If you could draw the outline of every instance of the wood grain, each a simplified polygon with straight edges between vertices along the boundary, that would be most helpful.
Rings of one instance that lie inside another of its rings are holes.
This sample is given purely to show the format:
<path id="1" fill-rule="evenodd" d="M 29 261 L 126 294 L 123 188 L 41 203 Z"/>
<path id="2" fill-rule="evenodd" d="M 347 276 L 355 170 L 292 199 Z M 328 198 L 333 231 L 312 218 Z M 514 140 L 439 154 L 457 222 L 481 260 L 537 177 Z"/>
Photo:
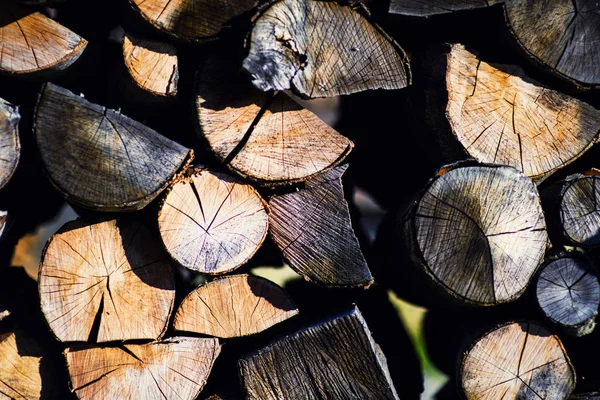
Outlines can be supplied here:
<path id="1" fill-rule="evenodd" d="M 15 172 L 20 156 L 21 147 L 20 144 L 18 126 L 20 119 L 20 115 L 17 107 L 0 98 L 0 189 L 4 187 L 9 181 Z"/>
<path id="2" fill-rule="evenodd" d="M 389 10 L 390 13 L 412 16 L 423 17 L 427 17 L 435 15 L 449 13 L 457 11 L 488 7 L 492 5 L 505 2 L 502 0 L 430 0 L 426 1 L 418 0 L 391 0 Z"/>
<path id="3" fill-rule="evenodd" d="M 558 200 L 559 208 L 559 216 L 564 235 L 573 243 L 584 246 L 595 246 L 600 245 L 600 176 L 596 173 L 585 176 L 579 174 L 570 176 L 565 179 L 565 185 Z"/>

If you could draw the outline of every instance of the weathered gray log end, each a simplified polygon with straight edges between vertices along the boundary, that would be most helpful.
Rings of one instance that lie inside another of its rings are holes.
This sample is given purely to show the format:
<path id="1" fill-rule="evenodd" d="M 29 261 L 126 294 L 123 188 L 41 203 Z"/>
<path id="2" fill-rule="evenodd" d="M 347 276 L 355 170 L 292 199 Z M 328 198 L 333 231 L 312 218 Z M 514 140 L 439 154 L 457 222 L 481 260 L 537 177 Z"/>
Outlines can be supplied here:
<path id="1" fill-rule="evenodd" d="M 293 269 L 306 279 L 327 286 L 354 287 L 367 287 L 374 281 L 363 255 L 358 241 L 352 229 L 348 205 L 344 198 L 341 177 L 348 165 L 342 165 L 307 181 L 304 187 L 294 192 L 273 196 L 269 201 L 271 212 L 269 216 L 269 233 Z"/>
<path id="2" fill-rule="evenodd" d="M 344 398 L 371 399 L 399 399 L 389 374 L 385 357 L 374 340 L 359 310 L 355 307 L 349 313 L 283 338 L 239 361 L 240 374 L 247 398 L 264 400 L 285 398 L 292 399 L 308 399 L 319 398 L 340 399 Z"/>
<path id="3" fill-rule="evenodd" d="M 242 65 L 253 77 L 255 86 L 265 91 L 291 89 L 302 98 L 330 97 L 358 92 L 370 89 L 400 89 L 410 84 L 411 78 L 407 57 L 401 47 L 377 26 L 370 23 L 362 8 L 332 1 L 300 0 L 280 0 L 265 10 L 257 17 L 251 36 L 249 54 Z"/>
<path id="4" fill-rule="evenodd" d="M 499 399 L 532 400 L 562 400 L 568 398 L 575 386 L 575 372 L 559 338 L 537 323 L 531 322 L 512 322 L 492 330 L 476 341 L 469 351 L 464 354 L 460 368 L 460 387 L 467 400 L 495 400 Z"/>
<path id="5" fill-rule="evenodd" d="M 564 256 L 547 263 L 543 268 L 537 281 L 536 294 L 539 306 L 549 319 L 563 327 L 567 333 L 577 336 L 581 336 L 591 333 L 595 327 L 595 319 L 598 313 L 598 308 L 600 300 L 600 285 L 597 278 L 591 270 L 587 262 L 581 258 L 570 256 Z"/>
<path id="6" fill-rule="evenodd" d="M 391 0 L 389 10 L 390 13 L 410 16 L 423 17 L 427 17 L 435 15 L 449 13 L 457 11 L 488 7 L 492 5 L 504 2 L 504 0 L 430 0 L 426 1 L 420 0 Z"/>
<path id="7" fill-rule="evenodd" d="M 598 60 L 600 56 L 600 3 L 595 0 L 511 0 L 504 3 L 506 24 L 519 47 L 533 60 L 556 75 L 569 81 L 580 88 L 600 87 L 600 68 L 598 68 Z"/>
<path id="8" fill-rule="evenodd" d="M 426 188 L 408 212 L 403 221 L 408 249 L 415 264 L 429 275 L 441 290 L 466 303 L 485 306 L 513 301 L 524 292 L 532 276 L 542 261 L 548 242 L 544 216 L 536 186 L 530 179 L 512 167 L 480 164 L 451 166 L 442 169 Z"/>
<path id="9" fill-rule="evenodd" d="M 563 236 L 572 243 L 583 246 L 596 246 L 600 245 L 600 171 L 596 170 L 592 170 L 582 174 L 577 174 L 569 176 L 562 182 L 562 187 L 559 195 L 557 199 L 551 199 L 557 202 L 561 227 Z"/>
<path id="10" fill-rule="evenodd" d="M 20 115 L 17 107 L 0 98 L 0 189 L 6 185 L 13 175 L 16 169 L 20 156 L 20 143 L 18 131 L 18 126 L 20 119 Z"/>

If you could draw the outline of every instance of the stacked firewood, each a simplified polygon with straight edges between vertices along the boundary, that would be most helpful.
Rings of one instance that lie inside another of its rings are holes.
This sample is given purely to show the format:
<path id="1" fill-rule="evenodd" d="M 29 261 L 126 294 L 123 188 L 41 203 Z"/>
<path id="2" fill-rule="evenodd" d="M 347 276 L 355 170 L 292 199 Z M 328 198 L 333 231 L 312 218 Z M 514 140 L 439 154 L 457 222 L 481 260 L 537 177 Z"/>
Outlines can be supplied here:
<path id="1" fill-rule="evenodd" d="M 436 398 L 498 399 L 595 398 L 600 392 L 600 374 L 593 362 L 600 353 L 600 332 L 594 329 L 599 306 L 600 174 L 596 160 L 600 126 L 600 5 L 593 0 L 420 1 L 406 0 L 351 2 L 324 0 L 231 1 L 191 0 L 7 0 L 0 5 L 0 345 L 0 398 L 194 399 L 420 398 L 424 373 L 389 297 L 391 293 L 428 309 L 424 327 L 430 359 L 451 378 Z M 35 281 L 10 265 L 18 240 L 55 215 L 66 201 L 80 217 L 61 226 L 44 244 Z M 352 194 L 360 188 L 388 211 L 376 234 L 363 230 L 361 206 Z M 283 287 L 255 273 L 255 266 L 285 264 L 298 276 Z M 326 122 L 313 112 L 318 101 L 324 101 L 338 117 Z"/>

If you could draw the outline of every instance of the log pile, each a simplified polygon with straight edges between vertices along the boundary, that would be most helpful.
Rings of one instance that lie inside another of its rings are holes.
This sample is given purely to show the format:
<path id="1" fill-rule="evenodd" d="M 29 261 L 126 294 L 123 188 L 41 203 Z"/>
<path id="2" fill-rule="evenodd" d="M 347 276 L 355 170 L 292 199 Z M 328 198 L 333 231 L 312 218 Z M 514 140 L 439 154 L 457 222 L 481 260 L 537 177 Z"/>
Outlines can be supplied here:
<path id="1" fill-rule="evenodd" d="M 0 6 L 0 398 L 250 399 L 418 399 L 430 383 L 421 363 L 432 363 L 449 377 L 433 399 L 588 399 L 600 394 L 600 373 L 594 360 L 600 357 L 600 331 L 595 328 L 600 300 L 600 168 L 598 164 L 600 125 L 600 6 L 594 0 L 468 0 L 428 1 L 400 0 L 349 2 L 333 0 L 91 0 L 84 6 L 73 0 L 5 0 Z M 404 300 L 427 308 L 422 336 L 410 341 L 405 314 L 393 308 Z M 383 205 L 384 220 L 372 222 L 365 198 Z M 24 254 L 40 266 L 30 277 L 16 263 Z M 66 222 L 60 210 L 69 209 L 79 218 Z"/>

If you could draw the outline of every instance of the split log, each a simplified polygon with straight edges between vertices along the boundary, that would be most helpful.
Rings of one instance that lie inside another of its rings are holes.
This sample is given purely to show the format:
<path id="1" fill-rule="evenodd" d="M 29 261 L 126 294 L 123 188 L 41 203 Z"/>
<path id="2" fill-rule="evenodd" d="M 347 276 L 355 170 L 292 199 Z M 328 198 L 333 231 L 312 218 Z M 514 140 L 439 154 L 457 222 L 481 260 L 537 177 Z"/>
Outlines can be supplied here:
<path id="1" fill-rule="evenodd" d="M 268 217 L 267 204 L 252 186 L 223 173 L 193 168 L 172 186 L 160 206 L 158 221 L 161 238 L 169 254 L 179 263 L 185 267 L 195 271 L 211 274 L 220 274 L 233 270 L 248 261 L 263 243 L 268 229 Z"/>
<path id="2" fill-rule="evenodd" d="M 480 164 L 471 166 L 448 166 L 441 169 L 401 220 L 402 237 L 395 240 L 404 240 L 413 261 L 419 270 L 424 271 L 443 293 L 447 293 L 461 302 L 476 305 L 486 306 L 513 301 L 524 292 L 532 276 L 542 261 L 548 244 L 544 217 L 535 183 L 512 167 Z"/>
<path id="3" fill-rule="evenodd" d="M 594 0 L 511 0 L 504 4 L 506 22 L 515 41 L 532 60 L 556 75 L 569 81 L 582 88 L 591 87 L 600 87 L 600 69 L 597 61 L 600 56 L 600 3 Z"/>
<path id="4" fill-rule="evenodd" d="M 467 399 L 517 399 L 521 400 L 532 399 L 566 399 L 575 388 L 575 372 L 559 338 L 538 324 L 531 322 L 513 322 L 497 328 L 480 338 L 463 357 L 460 369 L 461 388 Z"/>
<path id="5" fill-rule="evenodd" d="M 52 183 L 67 200 L 86 208 L 103 211 L 129 211 L 143 208 L 165 189 L 178 171 L 186 168 L 193 157 L 193 151 L 170 140 L 147 127 L 117 112 L 90 102 L 61 87 L 48 83 L 42 89 L 37 105 L 34 130 L 38 146 L 45 169 Z"/>
<path id="6" fill-rule="evenodd" d="M 259 0 L 220 0 L 216 1 L 208 0 L 129 0 L 132 7 L 149 23 L 154 27 L 180 40 L 199 42 L 216 38 L 223 28 L 230 24 L 232 19 L 250 11 L 258 5 Z"/>
<path id="7" fill-rule="evenodd" d="M 426 2 L 419 0 L 391 0 L 389 8 L 389 12 L 393 14 L 398 14 L 410 16 L 424 17 L 464 10 L 488 7 L 492 5 L 505 2 L 502 0 L 430 0 Z"/>
<path id="8" fill-rule="evenodd" d="M 65 354 L 73 390 L 79 399 L 93 399 L 97 398 L 112 399 L 195 399 L 204 386 L 220 350 L 217 338 L 196 338 L 174 337 L 163 341 L 140 345 L 126 344 L 110 347 L 91 347 L 87 345 L 74 346 L 66 349 Z"/>
<path id="9" fill-rule="evenodd" d="M 49 399 L 54 398 L 54 376 L 52 367 L 46 362 L 47 356 L 45 349 L 32 339 L 24 331 L 0 332 L 0 398 L 17 399 Z"/>
<path id="10" fill-rule="evenodd" d="M 38 277 L 41 308 L 52 331 L 59 341 L 93 341 L 102 342 L 135 339 L 158 339 L 166 331 L 175 296 L 175 287 L 172 268 L 165 253 L 158 242 L 147 228 L 137 222 L 112 220 L 89 225 L 80 219 L 66 224 L 49 240 L 43 253 Z"/>
<path id="11" fill-rule="evenodd" d="M 390 377 L 385 357 L 372 338 L 369 330 L 359 310 L 355 308 L 349 312 L 336 318 L 283 338 L 252 355 L 239 361 L 240 373 L 247 398 L 262 400 L 288 398 L 292 399 L 309 398 L 360 398 L 399 399 Z"/>
<path id="12" fill-rule="evenodd" d="M 591 272 L 590 267 L 583 259 L 571 256 L 564 256 L 548 262 L 543 268 L 537 282 L 536 293 L 538 304 L 547 317 L 553 322 L 560 325 L 568 333 L 578 336 L 586 335 L 593 331 L 600 301 L 600 285 L 596 276 Z"/>
<path id="13" fill-rule="evenodd" d="M 246 336 L 261 332 L 297 314 L 298 310 L 294 303 L 283 289 L 266 279 L 247 275 L 233 275 L 209 282 L 199 287 L 186 297 L 177 311 L 174 320 L 174 329 L 181 331 L 193 332 L 223 338 L 228 338 Z"/>
<path id="14" fill-rule="evenodd" d="M 348 165 L 343 165 L 307 181 L 304 187 L 297 191 L 271 197 L 269 203 L 271 213 L 269 217 L 270 235 L 291 267 L 307 280 L 329 286 L 354 287 L 367 287 L 373 283 L 373 278 L 361 251 L 359 243 L 352 228 L 347 201 L 344 198 L 341 177 Z"/>
<path id="15" fill-rule="evenodd" d="M 2 238 L 4 231 L 7 226 L 8 216 L 8 212 L 6 211 L 0 210 L 0 239 Z"/>
<path id="16" fill-rule="evenodd" d="M 20 115 L 17 107 L 0 98 L 0 189 L 6 185 L 11 178 L 15 171 L 20 157 L 20 143 L 18 131 L 18 126 L 20 119 Z"/>
<path id="17" fill-rule="evenodd" d="M 132 82 L 138 88 L 152 96 L 163 98 L 172 98 L 177 95 L 177 87 L 179 76 L 177 51 L 175 47 L 168 43 L 152 41 L 136 38 L 130 34 L 126 34 L 123 39 L 123 53 L 125 65 Z"/>
<path id="18" fill-rule="evenodd" d="M 0 7 L 0 37 L 2 37 L 2 46 L 0 46 L 0 72 L 7 74 L 55 73 L 66 69 L 78 59 L 87 45 L 87 41 L 78 35 L 42 14 L 19 6 L 8 1 L 3 1 Z"/>
<path id="19" fill-rule="evenodd" d="M 538 182 L 552 173 L 572 162 L 595 143 L 600 133 L 600 111 L 584 102 L 543 86 L 524 75 L 520 67 L 487 63 L 461 45 L 455 44 L 443 49 L 443 55 L 426 56 L 423 62 L 435 67 L 423 67 L 433 71 L 432 85 L 426 91 L 426 119 L 437 133 L 450 161 L 472 157 L 481 162 L 511 165 Z M 452 155 L 450 148 L 458 148 Z"/>
<path id="20" fill-rule="evenodd" d="M 342 162 L 353 148 L 353 143 L 341 135 L 311 112 L 305 109 L 282 92 L 266 94 L 253 87 L 234 65 L 215 58 L 207 62 L 197 75 L 196 107 L 201 133 L 218 159 L 234 172 L 246 178 L 265 185 L 303 181 L 319 173 L 330 169 Z"/>
<path id="21" fill-rule="evenodd" d="M 242 66 L 252 75 L 254 85 L 263 91 L 291 89 L 302 98 L 328 97 L 349 94 L 371 89 L 401 89 L 411 83 L 411 76 L 407 58 L 402 48 L 378 26 L 370 23 L 366 9 L 359 5 L 355 7 L 333 1 L 298 0 L 282 0 L 274 3 L 257 17 L 251 34 L 249 54 Z"/>

